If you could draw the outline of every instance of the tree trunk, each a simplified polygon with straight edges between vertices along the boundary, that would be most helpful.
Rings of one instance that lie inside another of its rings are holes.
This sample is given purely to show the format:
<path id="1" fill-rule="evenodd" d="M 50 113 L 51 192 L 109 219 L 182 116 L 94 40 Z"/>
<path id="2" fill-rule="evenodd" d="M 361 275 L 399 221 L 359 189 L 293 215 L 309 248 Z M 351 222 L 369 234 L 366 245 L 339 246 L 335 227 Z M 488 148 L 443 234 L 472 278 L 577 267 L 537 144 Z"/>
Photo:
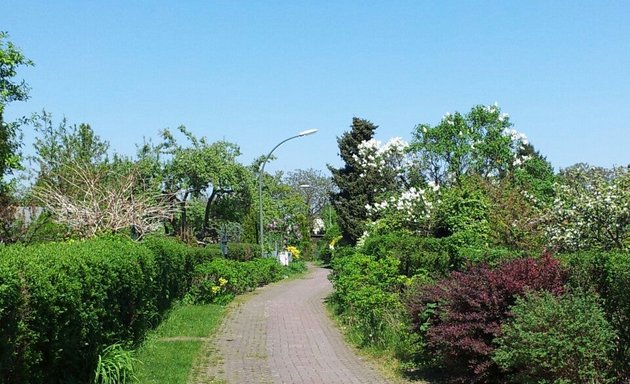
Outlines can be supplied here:
<path id="1" fill-rule="evenodd" d="M 211 196 L 208 199 L 206 204 L 202 232 L 203 236 L 207 235 L 207 234 L 209 230 L 209 223 L 211 206 L 213 202 L 216 198 L 219 192 L 219 191 L 213 189 Z"/>
<path id="2" fill-rule="evenodd" d="M 181 208 L 181 212 L 180 233 L 180 237 L 182 240 L 186 240 L 185 237 L 186 229 L 187 225 L 186 210 L 186 202 L 190 191 L 186 191 L 184 194 L 182 201 L 180 202 Z"/>

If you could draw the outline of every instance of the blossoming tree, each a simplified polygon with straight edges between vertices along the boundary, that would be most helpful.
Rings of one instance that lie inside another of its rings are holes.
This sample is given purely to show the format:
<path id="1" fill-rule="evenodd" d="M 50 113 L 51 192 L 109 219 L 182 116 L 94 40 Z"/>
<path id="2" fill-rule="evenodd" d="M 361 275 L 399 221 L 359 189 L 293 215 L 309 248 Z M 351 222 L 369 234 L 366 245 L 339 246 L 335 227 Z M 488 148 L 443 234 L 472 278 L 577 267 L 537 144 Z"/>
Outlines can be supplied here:
<path id="1" fill-rule="evenodd" d="M 556 186 L 556 196 L 548 214 L 548 225 L 546 230 L 549 240 L 554 247 L 561 251 L 572 251 L 585 249 L 626 250 L 630 249 L 630 170 L 626 167 L 617 167 L 610 169 L 595 167 L 584 164 L 578 164 L 562 171 Z"/>

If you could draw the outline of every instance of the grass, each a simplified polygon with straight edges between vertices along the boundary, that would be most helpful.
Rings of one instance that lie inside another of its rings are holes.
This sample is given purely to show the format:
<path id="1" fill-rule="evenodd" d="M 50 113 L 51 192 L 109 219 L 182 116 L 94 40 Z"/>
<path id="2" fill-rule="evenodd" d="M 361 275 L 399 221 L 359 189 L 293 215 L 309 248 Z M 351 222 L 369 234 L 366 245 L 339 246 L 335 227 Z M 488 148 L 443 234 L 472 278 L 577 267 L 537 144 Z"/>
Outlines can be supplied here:
<path id="1" fill-rule="evenodd" d="M 150 334 L 144 344 L 138 349 L 136 357 L 140 362 L 137 374 L 140 383 L 147 384 L 153 383 L 170 384 L 182 384 L 186 383 L 196 360 L 221 320 L 225 312 L 225 307 L 213 304 L 200 305 L 178 304 L 170 313 L 168 317 L 155 331 Z"/>
<path id="2" fill-rule="evenodd" d="M 210 344 L 211 337 L 229 308 L 234 308 L 257 292 L 253 291 L 236 297 L 234 302 L 229 307 L 215 304 L 196 305 L 188 304 L 178 304 L 172 309 L 167 317 L 154 331 L 150 333 L 143 345 L 137 350 L 136 357 L 139 361 L 137 376 L 141 384 L 184 384 L 191 380 L 200 380 L 194 375 L 199 375 L 200 365 L 212 363 L 217 357 L 212 355 Z M 307 272 L 305 263 L 296 263 L 286 269 L 287 279 L 297 279 L 303 277 Z M 207 378 L 207 383 L 218 384 L 222 382 L 214 378 Z"/>

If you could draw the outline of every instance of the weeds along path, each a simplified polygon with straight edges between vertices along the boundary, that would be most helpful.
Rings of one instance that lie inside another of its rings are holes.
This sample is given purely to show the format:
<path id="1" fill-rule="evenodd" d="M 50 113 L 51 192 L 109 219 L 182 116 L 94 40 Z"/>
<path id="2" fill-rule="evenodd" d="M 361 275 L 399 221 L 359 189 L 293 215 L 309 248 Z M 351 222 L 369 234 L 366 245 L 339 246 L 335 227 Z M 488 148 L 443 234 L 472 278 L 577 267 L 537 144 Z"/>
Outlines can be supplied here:
<path id="1" fill-rule="evenodd" d="M 238 304 L 229 312 L 208 348 L 209 357 L 197 371 L 193 383 L 224 383 L 233 384 L 252 383 L 289 383 L 293 384 L 306 383 L 318 384 L 351 383 L 363 384 L 370 383 L 380 384 L 389 382 L 353 352 L 346 344 L 342 336 L 328 317 L 323 300 L 333 290 L 327 278 L 329 271 L 312 265 L 304 278 L 271 285 L 258 290 L 245 301 Z"/>

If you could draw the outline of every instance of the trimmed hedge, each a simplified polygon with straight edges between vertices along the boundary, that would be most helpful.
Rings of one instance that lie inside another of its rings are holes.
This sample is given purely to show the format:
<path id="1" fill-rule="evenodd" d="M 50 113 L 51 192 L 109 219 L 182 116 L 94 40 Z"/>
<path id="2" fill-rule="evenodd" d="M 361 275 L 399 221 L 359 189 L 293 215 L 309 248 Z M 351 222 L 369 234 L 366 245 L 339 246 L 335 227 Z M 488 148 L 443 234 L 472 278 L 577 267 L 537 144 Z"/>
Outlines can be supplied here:
<path id="1" fill-rule="evenodd" d="M 226 303 L 232 300 L 234 296 L 281 279 L 291 271 L 283 266 L 274 258 L 260 258 L 245 262 L 218 258 L 211 261 L 198 265 L 195 270 L 192 285 L 186 299 L 190 302 L 201 303 Z M 302 269 L 306 269 L 302 262 Z"/>
<path id="2" fill-rule="evenodd" d="M 56 383 L 89 382 L 99 354 L 103 347 L 118 342 L 138 343 L 149 328 L 156 325 L 173 300 L 181 297 L 189 284 L 194 266 L 205 257 L 203 251 L 193 251 L 171 239 L 152 238 L 141 244 L 120 238 L 110 237 L 77 242 L 44 244 L 26 247 L 20 246 L 4 247 L 0 249 L 0 383 Z"/>

